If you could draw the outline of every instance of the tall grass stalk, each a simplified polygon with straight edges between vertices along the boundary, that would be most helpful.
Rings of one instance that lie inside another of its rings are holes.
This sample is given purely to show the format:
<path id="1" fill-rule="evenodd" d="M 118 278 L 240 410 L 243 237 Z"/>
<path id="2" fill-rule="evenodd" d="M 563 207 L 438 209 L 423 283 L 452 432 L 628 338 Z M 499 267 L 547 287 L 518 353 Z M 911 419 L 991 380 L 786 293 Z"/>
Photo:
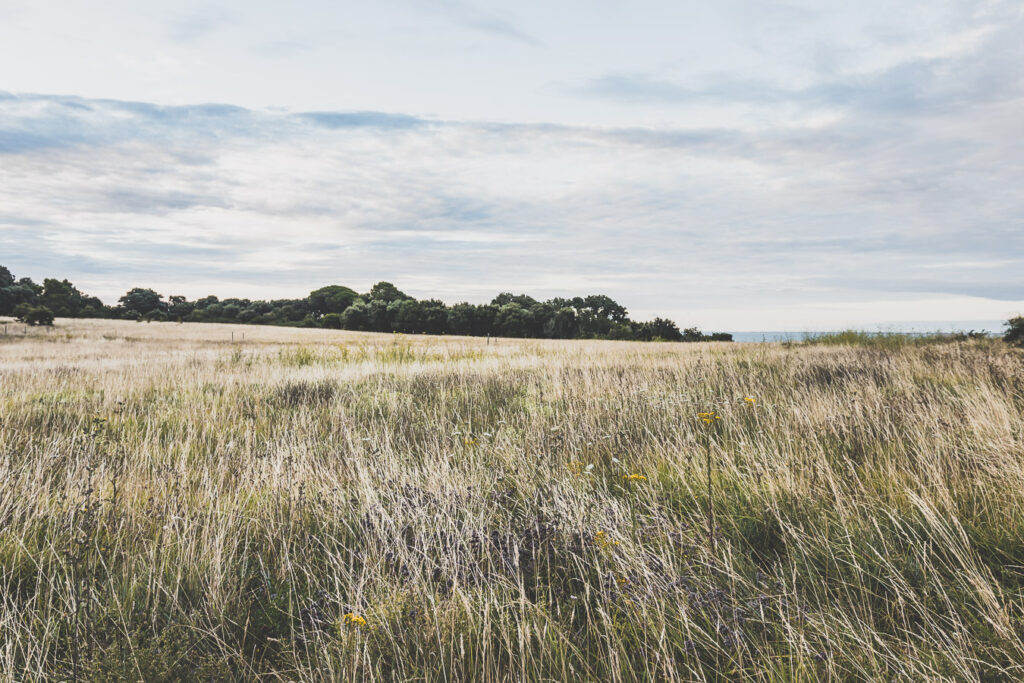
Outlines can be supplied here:
<path id="1" fill-rule="evenodd" d="M 12 680 L 700 680 L 1021 680 L 1024 669 L 1024 353 L 988 339 L 906 344 L 653 344 L 412 337 L 250 326 L 230 344 L 231 326 L 58 320 L 56 331 L 0 339 L 0 678 Z M 694 417 L 710 405 L 720 418 L 712 426 Z"/>

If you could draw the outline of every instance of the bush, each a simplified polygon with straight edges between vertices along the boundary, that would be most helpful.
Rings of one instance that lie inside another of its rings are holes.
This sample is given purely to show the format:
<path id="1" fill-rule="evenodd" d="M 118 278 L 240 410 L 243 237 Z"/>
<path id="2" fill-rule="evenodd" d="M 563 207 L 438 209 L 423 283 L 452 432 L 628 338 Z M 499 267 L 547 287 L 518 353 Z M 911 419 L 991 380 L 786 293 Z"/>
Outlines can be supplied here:
<path id="1" fill-rule="evenodd" d="M 321 319 L 321 324 L 324 328 L 333 329 L 342 329 L 342 316 L 337 313 L 326 313 Z"/>
<path id="2" fill-rule="evenodd" d="M 1003 338 L 1006 343 L 1018 346 L 1024 346 L 1024 316 L 1019 315 L 1009 319 L 1006 323 L 1007 330 Z"/>
<path id="3" fill-rule="evenodd" d="M 34 326 L 42 325 L 51 326 L 54 321 L 54 314 L 50 309 L 44 306 L 35 306 L 28 304 L 20 304 L 14 311 L 16 319 L 20 322 Z"/>

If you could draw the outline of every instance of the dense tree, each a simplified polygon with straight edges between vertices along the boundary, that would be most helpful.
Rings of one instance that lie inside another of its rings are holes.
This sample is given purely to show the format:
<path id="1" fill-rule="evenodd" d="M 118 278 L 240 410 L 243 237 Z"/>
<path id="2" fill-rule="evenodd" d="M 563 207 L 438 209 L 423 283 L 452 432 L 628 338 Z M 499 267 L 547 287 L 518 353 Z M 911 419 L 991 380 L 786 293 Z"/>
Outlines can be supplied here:
<path id="1" fill-rule="evenodd" d="M 322 326 L 329 329 L 342 329 L 342 319 L 341 314 L 333 312 L 323 315 L 320 321 Z"/>
<path id="2" fill-rule="evenodd" d="M 414 299 L 399 299 L 391 302 L 386 308 L 392 331 L 411 333 L 422 333 L 422 305 Z"/>
<path id="3" fill-rule="evenodd" d="M 20 302 L 17 291 L 16 293 L 14 282 L 7 286 L 0 286 L 0 315 L 11 315 Z"/>
<path id="4" fill-rule="evenodd" d="M 555 338 L 572 338 L 576 336 L 577 328 L 576 312 L 574 308 L 567 306 L 562 306 L 556 310 L 550 319 L 550 324 L 545 328 L 546 335 Z"/>
<path id="5" fill-rule="evenodd" d="M 389 311 L 389 305 L 386 301 L 380 300 L 371 300 L 368 305 L 369 329 L 373 331 L 383 332 L 387 332 L 391 331 L 391 311 Z"/>
<path id="6" fill-rule="evenodd" d="M 82 293 L 70 281 L 46 278 L 40 286 L 28 278 L 17 279 L 7 268 L 0 266 L 0 316 L 29 311 L 31 307 L 43 308 L 59 317 L 119 317 L 142 320 L 176 320 L 184 322 L 220 322 L 317 327 L 363 331 L 552 338 L 590 338 L 679 341 L 732 340 L 728 333 L 705 335 L 693 327 L 680 332 L 674 322 L 659 317 L 649 322 L 631 322 L 625 308 L 606 295 L 594 294 L 583 297 L 557 298 L 541 302 L 525 294 L 500 293 L 488 304 L 459 303 L 449 307 L 437 299 L 417 300 L 386 281 L 376 283 L 367 294 L 359 296 L 354 289 L 334 284 L 313 290 L 306 298 L 259 301 L 235 298 L 220 299 L 211 295 L 191 301 L 184 296 L 174 295 L 165 300 L 153 289 L 133 288 L 119 299 L 119 306 L 111 309 L 98 299 Z"/>
<path id="7" fill-rule="evenodd" d="M 151 289 L 139 288 L 133 288 L 120 298 L 119 301 L 126 317 L 142 317 L 153 312 L 161 310 L 165 305 L 160 294 Z"/>
<path id="8" fill-rule="evenodd" d="M 647 340 L 682 341 L 684 338 L 677 325 L 673 321 L 663 318 L 657 317 L 651 321 L 643 324 L 645 329 L 639 338 Z M 698 339 L 690 339 L 690 341 L 695 341 Z"/>
<path id="9" fill-rule="evenodd" d="M 1007 343 L 1019 346 L 1024 346 L 1024 316 L 1016 316 L 1009 319 L 1005 324 L 1007 328 L 1006 332 L 1003 338 Z"/>
<path id="10" fill-rule="evenodd" d="M 54 320 L 54 313 L 49 309 L 43 306 L 22 303 L 17 306 L 15 310 L 16 319 L 20 322 L 33 326 L 42 325 L 49 326 L 53 324 Z"/>
<path id="11" fill-rule="evenodd" d="M 505 292 L 496 296 L 491 302 L 491 304 L 500 307 L 513 302 L 523 308 L 528 309 L 539 302 L 525 294 L 515 295 L 511 293 Z"/>
<path id="12" fill-rule="evenodd" d="M 477 307 L 471 304 L 465 302 L 461 302 L 454 305 L 448 309 L 448 321 L 447 328 L 450 334 L 467 336 L 477 334 L 474 331 L 475 312 Z"/>
<path id="13" fill-rule="evenodd" d="M 196 304 L 188 301 L 186 297 L 179 295 L 173 295 L 168 298 L 168 314 L 170 318 L 180 320 L 192 313 L 195 308 Z"/>
<path id="14" fill-rule="evenodd" d="M 605 295 L 589 295 L 583 300 L 584 308 L 592 312 L 596 317 L 603 318 L 615 323 L 622 323 L 627 321 L 627 310 L 609 297 Z"/>
<path id="15" fill-rule="evenodd" d="M 85 296 L 67 279 L 61 280 L 46 278 L 43 282 L 43 290 L 39 297 L 40 304 L 51 310 L 58 317 L 77 317 L 87 305 L 93 303 Z M 103 305 L 96 300 L 100 307 Z"/>
<path id="16" fill-rule="evenodd" d="M 360 299 L 354 303 L 341 314 L 341 326 L 345 329 L 357 331 L 367 331 L 371 329 L 371 321 L 368 303 Z"/>
<path id="17" fill-rule="evenodd" d="M 446 305 L 440 300 L 433 299 L 421 301 L 422 331 L 427 334 L 446 334 L 448 331 L 448 313 Z"/>
<path id="18" fill-rule="evenodd" d="M 496 330 L 499 335 L 511 337 L 526 337 L 535 322 L 531 313 L 517 302 L 510 302 L 500 307 L 496 321 Z"/>
<path id="19" fill-rule="evenodd" d="M 309 296 L 310 309 L 317 318 L 330 313 L 342 314 L 358 298 L 358 294 L 353 290 L 347 287 L 336 285 L 332 285 L 312 291 Z"/>
<path id="20" fill-rule="evenodd" d="M 30 279 L 24 277 L 19 280 L 15 280 L 14 275 L 5 267 L 0 266 L 0 311 L 0 315 L 13 315 L 16 308 L 22 304 L 35 304 L 42 288 Z"/>
<path id="21" fill-rule="evenodd" d="M 387 304 L 398 300 L 409 299 L 411 298 L 391 283 L 382 281 L 374 284 L 367 296 L 371 301 L 379 301 Z"/>
<path id="22" fill-rule="evenodd" d="M 697 341 L 703 341 L 704 336 L 698 328 L 694 327 L 683 329 L 682 334 L 682 341 L 692 342 Z"/>

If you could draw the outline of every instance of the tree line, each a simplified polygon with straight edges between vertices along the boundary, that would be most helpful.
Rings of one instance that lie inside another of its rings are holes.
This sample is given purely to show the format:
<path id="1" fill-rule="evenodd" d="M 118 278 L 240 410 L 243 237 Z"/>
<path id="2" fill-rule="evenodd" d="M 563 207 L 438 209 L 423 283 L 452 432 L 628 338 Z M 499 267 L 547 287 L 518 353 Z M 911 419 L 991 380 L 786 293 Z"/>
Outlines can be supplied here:
<path id="1" fill-rule="evenodd" d="M 5 267 L 0 266 L 0 315 L 13 315 L 26 324 L 51 325 L 55 317 L 230 323 L 314 327 L 362 331 L 543 338 L 690 341 L 732 341 L 730 333 L 705 334 L 693 327 L 680 330 L 675 322 L 661 317 L 641 322 L 631 320 L 624 307 L 605 295 L 537 300 L 525 294 L 500 293 L 488 304 L 459 303 L 449 306 L 437 299 L 416 300 L 388 282 L 379 282 L 362 295 L 349 287 L 334 285 L 319 288 L 302 299 L 255 300 L 209 296 L 190 301 L 185 296 L 164 296 L 149 288 L 132 288 L 112 307 L 95 297 L 84 294 L 67 279 L 45 278 L 40 285 L 25 277 L 18 279 Z"/>

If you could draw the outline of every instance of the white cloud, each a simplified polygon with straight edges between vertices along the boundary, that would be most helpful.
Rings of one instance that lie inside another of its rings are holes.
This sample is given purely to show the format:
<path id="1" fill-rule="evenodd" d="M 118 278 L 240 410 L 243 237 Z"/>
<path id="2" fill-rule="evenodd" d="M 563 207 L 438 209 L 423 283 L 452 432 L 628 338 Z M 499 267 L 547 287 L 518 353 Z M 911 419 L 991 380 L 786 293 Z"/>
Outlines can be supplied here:
<path id="1" fill-rule="evenodd" d="M 1009 3 L 913 3 L 801 8 L 730 2 L 686 12 L 675 4 L 606 5 L 590 24 L 576 25 L 582 5 L 543 9 L 528 2 L 510 10 L 472 2 L 443 2 L 415 11 L 402 2 L 381 3 L 345 24 L 341 8 L 308 0 L 313 23 L 258 1 L 241 14 L 227 2 L 210 14 L 201 5 L 151 11 L 125 3 L 111 25 L 97 26 L 65 45 L 50 41 L 50 62 L 38 52 L 39 36 L 68 30 L 76 12 L 53 18 L 27 7 L 0 28 L 0 61 L 17 52 L 26 69 L 11 78 L 33 91 L 70 89 L 62 63 L 84 90 L 121 99 L 0 94 L 0 262 L 33 277 L 61 275 L 110 301 L 134 284 L 193 295 L 297 296 L 330 281 L 365 289 L 376 280 L 390 279 L 415 295 L 480 301 L 508 288 L 542 297 L 604 291 L 640 315 L 667 314 L 684 323 L 719 328 L 804 328 L 894 320 L 999 318 L 1024 308 L 1019 268 L 1024 255 L 1024 130 L 1023 15 Z M 230 101 L 246 106 L 163 106 L 133 101 Z M 261 108 L 269 100 L 317 113 Z M 87 63 L 106 74 L 98 81 L 75 66 Z"/>

